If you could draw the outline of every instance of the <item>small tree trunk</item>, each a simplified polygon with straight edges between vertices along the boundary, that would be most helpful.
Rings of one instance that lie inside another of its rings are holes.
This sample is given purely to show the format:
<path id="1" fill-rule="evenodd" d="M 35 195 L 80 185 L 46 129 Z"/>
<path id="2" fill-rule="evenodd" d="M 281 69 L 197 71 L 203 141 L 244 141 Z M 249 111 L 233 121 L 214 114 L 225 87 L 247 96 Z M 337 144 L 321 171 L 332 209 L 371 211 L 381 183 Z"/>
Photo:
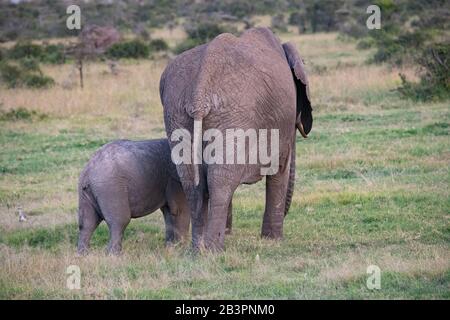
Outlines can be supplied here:
<path id="1" fill-rule="evenodd" d="M 82 59 L 79 59 L 78 61 L 78 65 L 80 81 L 80 86 L 83 90 L 84 85 L 83 84 L 83 63 Z"/>

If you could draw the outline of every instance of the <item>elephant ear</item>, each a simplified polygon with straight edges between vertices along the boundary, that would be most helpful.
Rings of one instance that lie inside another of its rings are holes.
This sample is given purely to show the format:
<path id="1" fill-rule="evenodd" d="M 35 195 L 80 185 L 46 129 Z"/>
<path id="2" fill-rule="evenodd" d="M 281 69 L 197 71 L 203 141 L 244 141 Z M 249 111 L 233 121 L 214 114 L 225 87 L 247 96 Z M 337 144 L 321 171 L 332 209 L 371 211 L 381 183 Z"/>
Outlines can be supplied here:
<path id="1" fill-rule="evenodd" d="M 289 65 L 292 72 L 297 91 L 297 122 L 297 126 L 304 137 L 311 131 L 313 122 L 311 102 L 310 103 L 309 83 L 303 60 L 292 43 L 288 42 L 282 45 Z M 301 119 L 298 119 L 299 115 Z"/>

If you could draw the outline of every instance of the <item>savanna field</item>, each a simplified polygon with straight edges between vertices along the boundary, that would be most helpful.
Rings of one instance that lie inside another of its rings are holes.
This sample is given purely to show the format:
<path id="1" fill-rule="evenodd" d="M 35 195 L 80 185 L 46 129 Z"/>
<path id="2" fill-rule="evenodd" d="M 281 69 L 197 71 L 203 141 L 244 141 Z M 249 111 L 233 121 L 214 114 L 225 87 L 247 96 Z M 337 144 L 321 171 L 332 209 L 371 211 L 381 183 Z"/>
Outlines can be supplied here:
<path id="1" fill-rule="evenodd" d="M 294 42 L 305 60 L 310 76 L 314 121 L 313 129 L 308 139 L 297 137 L 297 176 L 293 203 L 285 222 L 284 241 L 275 242 L 259 237 L 264 207 L 264 182 L 238 188 L 233 200 L 233 233 L 225 240 L 226 250 L 219 254 L 191 255 L 188 243 L 166 248 L 164 244 L 164 223 L 160 211 L 132 221 L 125 233 L 123 254 L 118 257 L 107 256 L 104 251 L 108 241 L 108 229 L 103 222 L 94 234 L 90 256 L 80 257 L 76 254 L 77 226 L 77 178 L 85 163 L 97 148 L 112 140 L 125 138 L 134 140 L 166 137 L 158 89 L 160 76 L 167 62 L 165 58 L 120 61 L 117 75 L 111 74 L 105 62 L 91 62 L 86 68 L 85 88 L 64 88 L 63 84 L 71 77 L 77 82 L 72 63 L 57 66 L 45 65 L 42 70 L 56 80 L 56 85 L 48 89 L 0 89 L 0 106 L 3 111 L 0 126 L 0 299 L 112 298 L 149 299 L 247 299 L 404 298 L 450 298 L 450 199 L 449 182 L 450 144 L 449 133 L 450 111 L 448 102 L 419 103 L 401 99 L 396 89 L 400 84 L 399 71 L 414 79 L 414 70 L 367 64 L 370 51 L 357 50 L 354 42 L 341 39 L 335 32 L 301 36 L 296 33 L 282 33 L 281 40 Z M 82 271 L 80 291 L 66 288 L 66 267 L 77 264 Z M 381 269 L 381 290 L 369 290 L 366 285 L 367 269 L 372 264 Z M 172 45 L 184 37 L 180 29 L 170 32 L 158 31 Z M 17 210 L 21 206 L 29 218 L 26 222 L 19 222 Z"/>

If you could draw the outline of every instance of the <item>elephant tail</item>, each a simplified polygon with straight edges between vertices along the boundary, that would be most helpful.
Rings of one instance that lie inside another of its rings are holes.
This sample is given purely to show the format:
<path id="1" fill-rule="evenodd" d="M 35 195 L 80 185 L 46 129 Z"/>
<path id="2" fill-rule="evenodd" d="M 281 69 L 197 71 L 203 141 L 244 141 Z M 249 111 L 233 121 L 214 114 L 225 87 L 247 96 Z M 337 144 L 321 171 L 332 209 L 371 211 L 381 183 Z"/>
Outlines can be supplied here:
<path id="1" fill-rule="evenodd" d="M 192 154 L 193 161 L 194 177 L 194 183 L 197 188 L 200 182 L 200 171 L 199 167 L 201 166 L 202 162 L 203 146 L 202 141 L 202 134 L 203 118 L 194 119 L 194 131 L 193 135 Z"/>
<path id="2" fill-rule="evenodd" d="M 194 176 L 195 186 L 198 186 L 200 182 L 200 178 L 199 167 L 202 163 L 203 145 L 203 120 L 209 113 L 212 108 L 218 108 L 221 102 L 220 97 L 216 94 L 205 93 L 204 91 L 198 91 L 195 96 L 194 101 L 191 105 L 186 105 L 186 110 L 189 116 L 194 119 L 194 125 L 192 141 L 192 158 L 194 166 Z"/>
<path id="3" fill-rule="evenodd" d="M 289 178 L 286 195 L 285 206 L 285 210 L 284 215 L 286 216 L 290 208 L 291 203 L 292 201 L 294 190 L 295 181 L 296 167 L 296 145 L 295 136 L 294 139 L 293 145 L 291 151 L 291 155 L 289 171 Z"/>

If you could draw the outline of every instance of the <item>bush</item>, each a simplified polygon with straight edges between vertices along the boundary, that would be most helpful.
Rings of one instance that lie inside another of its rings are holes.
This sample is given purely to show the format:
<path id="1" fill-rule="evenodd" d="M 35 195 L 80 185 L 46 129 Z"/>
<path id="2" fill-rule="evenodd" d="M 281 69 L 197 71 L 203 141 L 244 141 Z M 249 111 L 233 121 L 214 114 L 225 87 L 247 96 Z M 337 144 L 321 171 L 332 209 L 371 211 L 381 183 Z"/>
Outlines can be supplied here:
<path id="1" fill-rule="evenodd" d="M 40 113 L 34 110 L 30 111 L 22 107 L 20 107 L 16 109 L 12 109 L 8 111 L 4 111 L 0 110 L 0 121 L 17 121 L 22 120 L 31 121 L 35 119 L 40 120 L 46 119 L 48 116 L 44 113 Z"/>
<path id="2" fill-rule="evenodd" d="M 138 59 L 139 58 L 147 58 L 150 52 L 150 48 L 146 44 L 139 40 L 129 40 L 131 41 L 126 41 L 113 44 L 107 51 L 106 54 L 108 57 L 117 59 L 126 58 Z"/>
<path id="3" fill-rule="evenodd" d="M 285 18 L 283 14 L 276 14 L 278 15 L 274 15 L 271 20 L 271 27 L 275 30 L 277 30 L 281 32 L 287 32 L 287 25 L 285 21 Z"/>
<path id="4" fill-rule="evenodd" d="M 410 99 L 423 101 L 432 100 L 442 100 L 450 98 L 450 72 L 449 68 L 450 58 L 450 43 L 438 43 L 424 50 L 415 60 L 419 66 L 420 80 L 418 83 L 414 83 L 407 80 L 405 75 L 401 74 L 402 86 L 398 90 L 403 96 Z"/>
<path id="5" fill-rule="evenodd" d="M 288 24 L 294 26 L 299 26 L 303 21 L 303 17 L 302 13 L 298 11 L 293 11 L 289 16 L 288 20 Z"/>
<path id="6" fill-rule="evenodd" d="M 195 47 L 201 44 L 201 41 L 192 39 L 186 39 L 175 47 L 173 51 L 174 51 L 175 54 L 179 54 L 190 49 Z"/>
<path id="7" fill-rule="evenodd" d="M 44 52 L 42 46 L 28 42 L 17 42 L 8 52 L 8 58 L 12 59 L 17 60 L 25 58 L 34 58 L 39 60 L 43 58 Z"/>
<path id="8" fill-rule="evenodd" d="M 375 46 L 375 44 L 373 40 L 373 38 L 366 37 L 358 41 L 357 45 L 357 49 L 364 50 L 369 49 Z"/>
<path id="9" fill-rule="evenodd" d="M 54 84 L 54 80 L 50 77 L 44 75 L 38 74 L 25 74 L 23 77 L 23 82 L 26 87 L 33 88 L 45 88 L 50 86 Z"/>
<path id="10" fill-rule="evenodd" d="M 14 88 L 18 86 L 20 86 L 22 77 L 22 71 L 18 66 L 5 63 L 1 63 L 0 66 L 0 77 L 2 81 L 6 84 L 8 88 Z"/>
<path id="11" fill-rule="evenodd" d="M 43 46 L 26 42 L 17 42 L 7 53 L 7 58 L 15 60 L 28 59 L 34 59 L 40 62 L 54 64 L 61 64 L 65 62 L 64 45 L 49 45 Z"/>
<path id="12" fill-rule="evenodd" d="M 36 72 L 40 74 L 42 74 L 41 70 L 40 69 L 39 64 L 37 60 L 32 58 L 24 58 L 19 61 L 20 65 L 25 72 Z"/>
<path id="13" fill-rule="evenodd" d="M 190 40 L 195 40 L 199 43 L 204 43 L 209 41 L 216 37 L 219 34 L 227 32 L 226 28 L 216 23 L 212 22 L 202 22 L 192 27 L 190 26 L 186 27 L 186 31 Z"/>
<path id="14" fill-rule="evenodd" d="M 222 33 L 229 32 L 233 32 L 232 28 L 227 28 L 223 26 L 213 22 L 203 22 L 193 26 L 189 25 L 185 26 L 185 29 L 188 35 L 188 38 L 176 46 L 173 50 L 175 54 L 179 54 L 185 51 L 214 39 L 217 36 Z"/>
<path id="15" fill-rule="evenodd" d="M 19 64 L 13 64 L 5 62 L 0 63 L 0 79 L 5 83 L 8 88 L 13 88 L 25 86 L 31 88 L 43 88 L 48 87 L 54 84 L 54 80 L 47 76 L 43 75 L 42 71 L 40 70 L 38 62 L 34 59 L 31 58 L 21 59 Z"/>
<path id="16" fill-rule="evenodd" d="M 371 42 L 377 49 L 372 59 L 372 62 L 377 63 L 388 62 L 395 65 L 401 65 L 410 60 L 411 54 L 421 50 L 425 43 L 428 37 L 427 33 L 420 31 L 412 32 L 408 32 L 398 35 L 392 32 L 388 32 L 380 31 L 372 34 Z"/>
<path id="17" fill-rule="evenodd" d="M 66 58 L 65 55 L 65 49 L 63 45 L 49 45 L 44 48 L 44 53 L 42 57 L 41 62 L 52 64 L 61 64 L 65 63 Z"/>
<path id="18" fill-rule="evenodd" d="M 155 52 L 161 51 L 165 51 L 169 49 L 167 42 L 162 39 L 153 39 L 155 40 L 151 40 L 149 44 L 149 47 L 151 51 L 157 51 Z"/>

